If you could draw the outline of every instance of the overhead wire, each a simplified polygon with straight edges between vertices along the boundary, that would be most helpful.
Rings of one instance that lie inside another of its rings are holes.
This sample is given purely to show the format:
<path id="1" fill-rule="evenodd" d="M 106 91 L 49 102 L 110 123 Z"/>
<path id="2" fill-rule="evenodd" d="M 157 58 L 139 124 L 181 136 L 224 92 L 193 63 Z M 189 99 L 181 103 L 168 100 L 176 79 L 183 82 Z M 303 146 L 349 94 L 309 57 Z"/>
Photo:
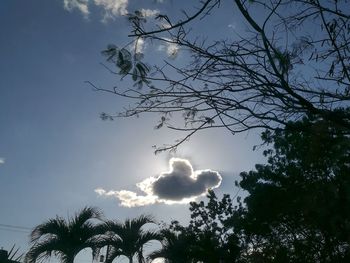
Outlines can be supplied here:
<path id="1" fill-rule="evenodd" d="M 29 233 L 31 232 L 32 228 L 21 226 L 6 224 L 0 223 L 0 230 L 16 232 Z"/>

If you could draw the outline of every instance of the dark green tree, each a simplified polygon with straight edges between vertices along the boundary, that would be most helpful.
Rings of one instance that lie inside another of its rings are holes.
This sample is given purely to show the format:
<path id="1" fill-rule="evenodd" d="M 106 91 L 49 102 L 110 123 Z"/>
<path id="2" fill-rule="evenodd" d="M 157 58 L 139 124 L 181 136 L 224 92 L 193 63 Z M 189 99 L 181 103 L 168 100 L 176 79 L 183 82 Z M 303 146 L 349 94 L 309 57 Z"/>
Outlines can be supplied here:
<path id="1" fill-rule="evenodd" d="M 234 262 L 239 257 L 241 246 L 238 235 L 233 230 L 231 219 L 232 215 L 237 208 L 233 206 L 232 200 L 228 194 L 224 194 L 220 201 L 213 191 L 209 191 L 207 197 L 209 202 L 205 203 L 202 201 L 198 203 L 193 202 L 190 204 L 191 220 L 187 230 L 194 233 L 196 237 L 196 242 L 194 248 L 194 252 L 198 261 L 207 262 L 219 262 L 217 263 Z"/>
<path id="2" fill-rule="evenodd" d="M 0 263 L 19 263 L 22 258 L 23 254 L 18 254 L 19 248 L 16 249 L 14 244 L 9 251 L 5 250 L 2 247 L 0 250 Z"/>
<path id="3" fill-rule="evenodd" d="M 31 246 L 28 253 L 26 255 L 26 262 L 33 263 L 46 259 L 54 255 L 60 258 L 63 263 L 73 263 L 75 256 L 82 250 L 86 248 L 92 248 L 93 252 L 97 249 L 98 246 L 99 236 L 104 233 L 102 225 L 94 223 L 102 218 L 102 214 L 99 209 L 91 207 L 85 207 L 73 217 L 66 220 L 63 218 L 58 216 L 43 223 L 34 228 L 30 235 Z"/>
<path id="4" fill-rule="evenodd" d="M 178 221 L 174 221 L 166 228 L 162 231 L 164 239 L 162 249 L 151 254 L 151 258 L 162 257 L 166 259 L 169 263 L 187 262 L 192 263 L 200 262 L 209 263 L 216 263 L 235 262 L 239 257 L 241 248 L 239 238 L 234 232 L 231 218 L 235 209 L 232 204 L 231 198 L 225 194 L 220 201 L 213 191 L 209 191 L 207 205 L 202 201 L 198 203 L 192 202 L 190 206 L 191 218 L 189 225 L 185 226 L 180 225 Z"/>
<path id="5" fill-rule="evenodd" d="M 133 219 L 128 219 L 123 222 L 115 221 L 107 221 L 105 225 L 106 236 L 104 237 L 102 242 L 103 246 L 109 246 L 109 252 L 107 253 L 107 257 L 106 262 L 110 263 L 116 258 L 120 256 L 124 256 L 128 258 L 129 262 L 132 263 L 136 255 L 139 263 L 145 262 L 143 250 L 144 246 L 148 243 L 155 240 L 161 240 L 160 234 L 155 231 L 151 230 L 144 230 L 145 225 L 154 223 L 154 220 L 149 216 L 140 216 Z"/>
<path id="6" fill-rule="evenodd" d="M 244 201 L 245 205 L 236 211 L 233 218 L 236 231 L 241 231 L 246 241 L 250 246 L 246 254 L 247 258 L 259 258 L 260 262 L 349 262 L 350 258 L 350 199 L 350 138 L 341 126 L 335 127 L 333 123 L 327 120 L 306 118 L 301 121 L 291 124 L 284 130 L 278 130 L 274 133 L 266 131 L 263 135 L 263 140 L 267 143 L 273 143 L 273 149 L 266 150 L 264 154 L 268 157 L 268 163 L 264 165 L 256 165 L 256 170 L 241 173 L 242 180 L 239 185 L 249 193 Z"/>

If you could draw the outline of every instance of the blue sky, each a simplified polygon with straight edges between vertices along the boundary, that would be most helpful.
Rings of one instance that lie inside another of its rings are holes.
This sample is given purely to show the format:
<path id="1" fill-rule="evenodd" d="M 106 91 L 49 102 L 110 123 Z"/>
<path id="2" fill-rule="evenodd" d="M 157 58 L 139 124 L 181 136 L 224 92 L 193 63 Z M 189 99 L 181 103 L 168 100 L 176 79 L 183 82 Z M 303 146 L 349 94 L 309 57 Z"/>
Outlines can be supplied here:
<path id="1" fill-rule="evenodd" d="M 64 0 L 3 0 L 0 4 L 0 122 L 0 247 L 8 248 L 15 244 L 25 251 L 28 247 L 27 231 L 16 232 L 1 225 L 12 225 L 30 228 L 55 215 L 71 215 L 86 205 L 99 206 L 107 217 L 122 219 L 145 213 L 151 213 L 161 220 L 168 221 L 175 218 L 185 222 L 189 215 L 187 204 L 168 205 L 163 203 L 131 208 L 121 207 L 117 199 L 100 196 L 93 190 L 99 187 L 108 190 L 122 190 L 137 191 L 136 184 L 148 178 L 168 171 L 170 157 L 189 158 L 194 170 L 211 169 L 220 173 L 223 180 L 218 192 L 236 193 L 233 183 L 240 171 L 252 169 L 257 162 L 262 162 L 261 152 L 252 152 L 252 146 L 259 143 L 257 131 L 234 136 L 223 130 L 213 130 L 200 133 L 180 147 L 176 154 L 165 153 L 154 155 L 152 145 L 172 142 L 181 135 L 165 129 L 154 130 L 158 116 L 148 115 L 130 119 L 119 119 L 113 122 L 102 122 L 99 117 L 100 112 L 116 112 L 129 103 L 125 100 L 107 94 L 94 92 L 84 81 L 89 80 L 101 87 L 110 87 L 114 85 L 129 85 L 127 81 L 120 82 L 118 77 L 111 75 L 99 63 L 105 61 L 100 53 L 109 43 L 124 44 L 131 40 L 126 37 L 130 29 L 125 17 L 119 14 L 142 8 L 161 11 L 176 16 L 182 7 L 191 10 L 193 6 L 186 1 L 125 1 L 121 9 L 108 9 L 108 2 L 119 2 L 111 0 L 80 1 L 84 6 L 76 6 L 72 0 L 64 9 Z M 204 28 L 200 28 L 199 32 L 214 38 L 227 34 L 233 28 L 244 27 L 234 20 L 233 10 L 222 8 L 218 12 L 222 12 L 221 20 L 213 20 Z M 146 45 L 146 52 L 152 52 L 152 62 L 161 61 L 164 51 Z M 176 63 L 181 63 L 184 59 L 179 52 Z"/>

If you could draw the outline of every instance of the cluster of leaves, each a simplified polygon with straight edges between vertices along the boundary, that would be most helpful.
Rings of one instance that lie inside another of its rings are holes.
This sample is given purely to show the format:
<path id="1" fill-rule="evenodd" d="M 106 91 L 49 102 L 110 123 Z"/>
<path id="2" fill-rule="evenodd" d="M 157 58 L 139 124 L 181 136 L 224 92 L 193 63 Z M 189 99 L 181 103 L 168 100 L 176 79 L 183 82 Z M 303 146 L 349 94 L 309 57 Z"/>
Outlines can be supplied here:
<path id="1" fill-rule="evenodd" d="M 119 70 L 119 74 L 123 77 L 128 76 L 126 75 L 131 75 L 133 81 L 135 82 L 134 85 L 140 88 L 145 84 L 149 84 L 151 82 L 147 79 L 147 75 L 150 69 L 146 64 L 141 61 L 143 57 L 143 53 L 139 52 L 134 52 L 133 56 L 127 48 L 119 48 L 113 44 L 109 44 L 106 49 L 101 52 L 106 58 L 107 62 L 114 64 Z M 137 39 L 134 43 L 138 43 Z"/>

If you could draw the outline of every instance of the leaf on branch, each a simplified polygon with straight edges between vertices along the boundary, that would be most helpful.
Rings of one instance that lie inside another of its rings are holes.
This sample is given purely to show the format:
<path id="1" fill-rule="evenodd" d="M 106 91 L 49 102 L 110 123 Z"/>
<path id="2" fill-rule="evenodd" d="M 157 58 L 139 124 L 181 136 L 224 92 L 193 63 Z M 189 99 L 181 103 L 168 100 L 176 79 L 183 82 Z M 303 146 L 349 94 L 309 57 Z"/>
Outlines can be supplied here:
<path id="1" fill-rule="evenodd" d="M 113 44 L 109 44 L 108 46 L 107 44 L 107 49 L 102 51 L 101 53 L 102 55 L 107 57 L 107 61 L 109 62 L 113 61 L 113 59 L 116 55 L 118 51 L 118 48 Z"/>
<path id="2" fill-rule="evenodd" d="M 132 74 L 132 79 L 133 81 L 137 81 L 137 79 L 138 77 L 136 68 L 134 68 Z"/>
<path id="3" fill-rule="evenodd" d="M 210 124 L 214 124 L 216 122 L 212 119 L 214 118 L 206 117 L 204 117 L 204 118 L 206 122 L 206 123 Z"/>
<path id="4" fill-rule="evenodd" d="M 333 62 L 330 68 L 328 74 L 330 75 L 328 76 L 333 76 L 334 74 L 334 70 L 335 66 L 334 62 Z"/>
<path id="5" fill-rule="evenodd" d="M 108 114 L 104 112 L 103 111 L 100 115 L 100 118 L 104 121 L 108 120 L 112 121 L 115 119 L 113 117 Z"/>

